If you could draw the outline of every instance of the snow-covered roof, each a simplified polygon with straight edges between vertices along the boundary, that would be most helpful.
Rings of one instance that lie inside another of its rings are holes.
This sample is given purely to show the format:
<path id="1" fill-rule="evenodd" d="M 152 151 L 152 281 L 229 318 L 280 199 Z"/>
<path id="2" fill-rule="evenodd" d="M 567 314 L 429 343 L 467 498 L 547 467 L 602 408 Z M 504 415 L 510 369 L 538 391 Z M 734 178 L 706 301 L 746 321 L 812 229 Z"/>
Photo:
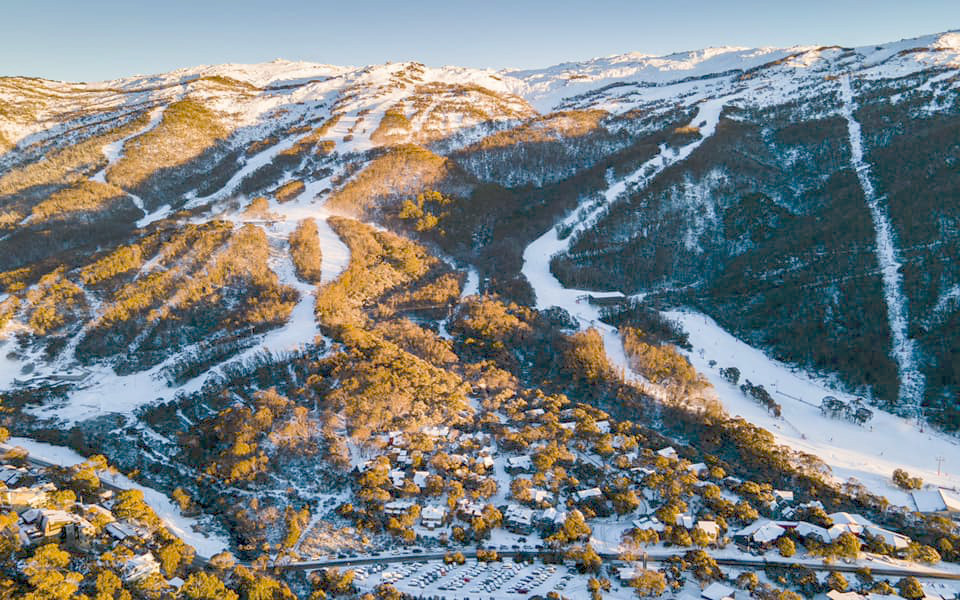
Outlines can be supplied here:
<path id="1" fill-rule="evenodd" d="M 669 458 L 677 458 L 677 451 L 671 446 L 667 447 L 663 448 L 657 452 L 658 455 Z"/>
<path id="2" fill-rule="evenodd" d="M 421 520 L 432 521 L 439 521 L 443 519 L 446 514 L 446 508 L 440 506 L 428 505 L 421 510 Z"/>
<path id="3" fill-rule="evenodd" d="M 931 490 L 915 491 L 911 493 L 912 500 L 917 511 L 923 513 L 946 512 L 960 512 L 960 498 L 953 494 L 943 489 Z"/>
<path id="4" fill-rule="evenodd" d="M 868 534 L 872 536 L 878 536 L 882 538 L 885 544 L 891 546 L 896 550 L 904 549 L 908 547 L 911 541 L 909 537 L 875 526 L 868 526 L 863 530 Z"/>
<path id="5" fill-rule="evenodd" d="M 714 521 L 701 520 L 696 523 L 696 528 L 711 536 L 715 537 L 719 535 L 720 530 L 718 524 Z"/>
<path id="6" fill-rule="evenodd" d="M 721 600 L 733 598 L 735 589 L 718 582 L 714 582 L 701 592 L 701 597 L 707 600 Z"/>
<path id="7" fill-rule="evenodd" d="M 769 520 L 761 519 L 734 533 L 734 537 L 747 537 L 758 543 L 763 544 L 771 542 L 777 539 L 786 532 L 785 528 Z"/>
<path id="8" fill-rule="evenodd" d="M 587 489 L 578 491 L 574 494 L 577 500 L 582 501 L 590 498 L 602 496 L 602 492 L 599 488 L 595 487 Z"/>
<path id="9" fill-rule="evenodd" d="M 836 512 L 828 515 L 835 525 L 857 525 L 863 527 L 873 525 L 870 521 L 858 514 L 845 512 Z"/>

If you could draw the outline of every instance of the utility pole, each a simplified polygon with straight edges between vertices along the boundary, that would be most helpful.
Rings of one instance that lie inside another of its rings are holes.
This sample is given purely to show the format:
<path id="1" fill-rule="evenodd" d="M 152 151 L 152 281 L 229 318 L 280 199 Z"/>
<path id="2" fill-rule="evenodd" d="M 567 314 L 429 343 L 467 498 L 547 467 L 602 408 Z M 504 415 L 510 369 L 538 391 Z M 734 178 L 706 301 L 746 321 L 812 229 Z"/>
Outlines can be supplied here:
<path id="1" fill-rule="evenodd" d="M 942 456 L 935 457 L 938 464 L 938 476 L 940 476 L 943 463 L 946 459 Z"/>

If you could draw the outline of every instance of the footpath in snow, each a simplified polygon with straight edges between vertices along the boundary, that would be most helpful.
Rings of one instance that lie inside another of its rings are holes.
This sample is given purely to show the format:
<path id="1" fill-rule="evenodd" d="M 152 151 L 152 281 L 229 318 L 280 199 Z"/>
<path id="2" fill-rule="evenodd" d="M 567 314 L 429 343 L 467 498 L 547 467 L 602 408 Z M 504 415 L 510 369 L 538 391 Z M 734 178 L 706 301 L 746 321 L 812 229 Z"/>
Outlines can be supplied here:
<path id="1" fill-rule="evenodd" d="M 118 473 L 102 472 L 98 474 L 102 480 L 122 489 L 136 489 L 143 492 L 145 501 L 156 513 L 168 528 L 172 532 L 196 549 L 198 557 L 209 558 L 227 549 L 230 545 L 224 535 L 199 533 L 194 528 L 200 523 L 195 519 L 182 516 L 178 507 L 169 497 L 151 488 L 141 485 Z M 71 466 L 85 462 L 85 458 L 71 449 L 36 441 L 30 438 L 12 437 L 7 442 L 7 447 L 21 447 L 27 450 L 32 458 L 62 466 Z"/>
<path id="2" fill-rule="evenodd" d="M 856 107 L 849 75 L 840 78 L 840 86 L 843 103 L 843 115 L 847 122 L 851 154 L 851 163 L 856 173 L 870 212 L 876 235 L 875 252 L 881 272 L 884 295 L 892 338 L 892 357 L 898 366 L 900 383 L 899 400 L 919 409 L 925 386 L 925 379 L 917 364 L 915 341 L 908 336 L 909 324 L 908 302 L 904 293 L 898 249 L 896 243 L 896 236 L 883 198 L 877 196 L 871 177 L 870 166 L 864 159 L 861 127 L 854 114 Z"/>

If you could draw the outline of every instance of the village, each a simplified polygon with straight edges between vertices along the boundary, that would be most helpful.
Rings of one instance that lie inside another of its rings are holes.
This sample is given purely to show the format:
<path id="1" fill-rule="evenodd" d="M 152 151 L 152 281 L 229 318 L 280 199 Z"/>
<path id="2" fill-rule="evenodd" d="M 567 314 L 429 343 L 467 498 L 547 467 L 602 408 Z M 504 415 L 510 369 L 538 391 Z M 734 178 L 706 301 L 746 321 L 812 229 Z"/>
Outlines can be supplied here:
<path id="1" fill-rule="evenodd" d="M 101 457 L 70 468 L 39 466 L 27 461 L 27 454 L 16 449 L 7 452 L 0 470 L 0 516 L 2 520 L 3 548 L 5 556 L 12 552 L 21 555 L 67 552 L 72 556 L 83 557 L 114 569 L 125 586 L 145 592 L 178 588 L 184 581 L 179 576 L 196 555 L 191 548 L 168 532 L 137 490 L 114 490 L 101 485 L 97 473 L 107 467 Z"/>
<path id="2" fill-rule="evenodd" d="M 428 569 L 388 570 L 379 575 L 364 567 L 358 573 L 372 587 L 386 583 L 414 595 L 459 591 L 484 570 L 482 564 L 501 561 L 541 561 L 540 572 L 530 566 L 529 581 L 510 587 L 511 593 L 533 593 L 531 582 L 543 580 L 537 593 L 563 592 L 571 580 L 612 582 L 639 593 L 650 573 L 670 557 L 699 556 L 812 567 L 826 577 L 835 563 L 865 571 L 879 567 L 928 569 L 941 560 L 938 550 L 859 513 L 832 509 L 816 498 L 731 476 L 714 457 L 698 457 L 695 448 L 668 445 L 651 448 L 630 422 L 617 422 L 598 408 L 548 396 L 477 412 L 463 425 L 383 433 L 372 444 L 352 448 L 352 499 L 335 510 L 363 531 L 385 533 L 373 537 L 370 555 L 381 557 L 408 553 L 444 554 L 444 561 Z M 911 492 L 912 506 L 886 506 L 882 521 L 910 523 L 920 515 L 943 517 L 956 530 L 960 498 L 951 491 L 928 487 Z M 757 580 L 723 576 L 714 562 L 710 577 L 697 580 L 709 600 L 757 591 Z M 857 587 L 819 582 L 806 592 L 845 594 L 841 600 L 856 600 L 862 594 L 898 592 L 904 578 L 876 578 Z M 684 592 L 692 577 L 666 569 L 663 588 L 644 595 Z M 474 584 L 474 593 L 495 592 L 516 573 L 497 573 Z M 921 596 L 906 590 L 904 596 L 955 598 L 958 591 L 951 586 L 926 588 Z M 478 567 L 463 566 L 465 550 L 473 550 Z M 362 558 L 367 552 L 353 550 L 329 558 Z M 459 568 L 479 572 L 451 578 L 447 571 Z M 785 582 L 767 576 L 775 588 Z"/>

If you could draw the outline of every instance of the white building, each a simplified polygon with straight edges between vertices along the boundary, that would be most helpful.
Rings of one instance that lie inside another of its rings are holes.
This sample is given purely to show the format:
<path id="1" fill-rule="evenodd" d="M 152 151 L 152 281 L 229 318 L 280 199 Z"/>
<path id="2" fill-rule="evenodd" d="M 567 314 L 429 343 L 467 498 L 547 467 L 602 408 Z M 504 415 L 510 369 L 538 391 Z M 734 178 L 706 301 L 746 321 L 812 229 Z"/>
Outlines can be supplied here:
<path id="1" fill-rule="evenodd" d="M 421 525 L 428 529 L 432 530 L 442 525 L 442 523 L 446 515 L 446 509 L 441 506 L 435 506 L 431 505 L 425 507 L 421 512 Z"/>

